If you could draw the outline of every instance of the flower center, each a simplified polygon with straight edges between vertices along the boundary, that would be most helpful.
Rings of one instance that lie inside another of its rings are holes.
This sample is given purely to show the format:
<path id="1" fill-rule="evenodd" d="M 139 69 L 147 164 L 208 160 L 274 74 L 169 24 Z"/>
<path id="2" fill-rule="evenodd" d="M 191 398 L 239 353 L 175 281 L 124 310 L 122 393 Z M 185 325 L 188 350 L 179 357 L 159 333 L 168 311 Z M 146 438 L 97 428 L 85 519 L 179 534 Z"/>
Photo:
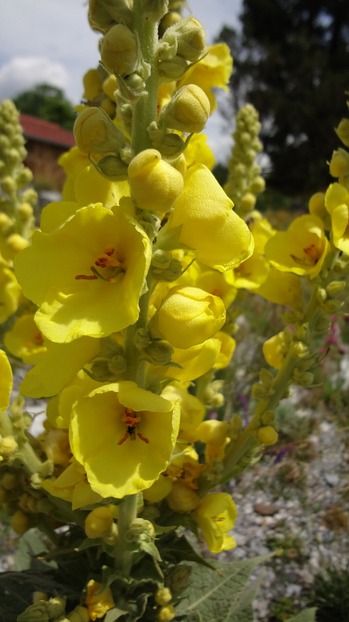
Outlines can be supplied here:
<path id="1" fill-rule="evenodd" d="M 110 282 L 116 282 L 117 278 L 121 273 L 125 273 L 122 263 L 116 256 L 115 248 L 108 247 L 95 259 L 94 265 L 90 266 L 90 270 L 92 274 L 79 274 L 75 276 L 75 280 L 94 280 L 101 279 Z"/>
<path id="2" fill-rule="evenodd" d="M 122 419 L 123 423 L 125 423 L 126 427 L 126 431 L 123 437 L 118 441 L 118 445 L 122 444 L 129 438 L 134 441 L 138 437 L 144 442 L 148 444 L 149 440 L 139 432 L 136 432 L 136 429 L 141 420 L 141 416 L 133 410 L 129 408 L 125 407 L 124 412 Z"/>
<path id="3" fill-rule="evenodd" d="M 302 258 L 298 258 L 297 256 L 290 254 L 291 257 L 296 263 L 307 266 L 315 266 L 318 262 L 322 253 L 320 251 L 313 242 L 307 247 L 303 249 L 304 254 Z"/>

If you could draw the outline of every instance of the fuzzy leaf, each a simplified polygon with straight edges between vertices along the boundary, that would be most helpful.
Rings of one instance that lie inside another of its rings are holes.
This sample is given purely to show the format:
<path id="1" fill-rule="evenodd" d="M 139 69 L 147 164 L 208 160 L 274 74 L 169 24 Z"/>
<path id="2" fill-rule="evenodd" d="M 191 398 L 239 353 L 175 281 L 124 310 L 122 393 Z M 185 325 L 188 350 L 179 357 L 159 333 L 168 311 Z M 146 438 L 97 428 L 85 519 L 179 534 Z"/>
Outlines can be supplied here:
<path id="1" fill-rule="evenodd" d="M 107 612 L 107 613 L 104 619 L 104 622 L 114 622 L 120 618 L 121 617 L 128 614 L 129 613 L 116 607 L 111 609 Z"/>
<path id="2" fill-rule="evenodd" d="M 25 533 L 20 539 L 14 556 L 15 568 L 18 571 L 22 571 L 30 569 L 34 558 L 47 552 L 47 547 L 42 533 L 37 528 L 32 528 L 25 532 Z"/>
<path id="3" fill-rule="evenodd" d="M 315 622 L 316 618 L 316 608 L 308 608 L 303 611 L 295 616 L 289 619 L 288 622 Z"/>
<path id="4" fill-rule="evenodd" d="M 190 583 L 187 589 L 182 592 L 182 599 L 177 609 L 177 614 L 185 614 L 189 622 L 196 622 L 213 619 L 217 622 L 253 622 L 252 602 L 255 595 L 257 585 L 251 586 L 247 584 L 251 574 L 258 565 L 269 559 L 270 555 L 266 555 L 246 560 L 241 560 L 224 564 L 213 562 L 214 570 L 201 566 L 193 567 Z"/>

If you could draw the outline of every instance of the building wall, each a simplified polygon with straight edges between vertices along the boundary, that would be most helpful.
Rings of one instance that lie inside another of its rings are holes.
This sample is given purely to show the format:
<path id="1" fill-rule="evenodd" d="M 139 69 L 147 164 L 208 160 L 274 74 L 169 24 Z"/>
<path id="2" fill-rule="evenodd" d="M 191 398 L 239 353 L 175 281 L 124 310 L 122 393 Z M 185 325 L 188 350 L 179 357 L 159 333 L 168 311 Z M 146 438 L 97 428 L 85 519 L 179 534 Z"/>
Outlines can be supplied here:
<path id="1" fill-rule="evenodd" d="M 67 149 L 59 146 L 38 142 L 32 139 L 27 139 L 25 147 L 28 153 L 24 163 L 32 172 L 34 176 L 34 184 L 37 189 L 43 189 L 61 192 L 65 178 L 65 174 L 63 170 L 58 164 L 57 160 Z"/>

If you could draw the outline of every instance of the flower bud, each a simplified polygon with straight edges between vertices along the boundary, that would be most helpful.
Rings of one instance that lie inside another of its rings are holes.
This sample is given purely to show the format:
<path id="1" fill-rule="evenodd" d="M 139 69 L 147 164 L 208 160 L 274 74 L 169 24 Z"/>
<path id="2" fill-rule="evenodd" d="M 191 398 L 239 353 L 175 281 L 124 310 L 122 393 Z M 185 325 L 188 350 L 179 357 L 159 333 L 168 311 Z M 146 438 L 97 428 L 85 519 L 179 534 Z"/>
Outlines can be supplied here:
<path id="1" fill-rule="evenodd" d="M 253 210 L 255 206 L 256 202 L 256 196 L 251 192 L 247 192 L 242 196 L 241 201 L 241 210 L 245 213 L 247 213 Z"/>
<path id="2" fill-rule="evenodd" d="M 345 150 L 341 148 L 333 152 L 331 160 L 329 164 L 330 174 L 334 177 L 340 178 L 344 175 L 349 175 L 349 153 Z"/>
<path id="3" fill-rule="evenodd" d="M 24 533 L 29 529 L 30 525 L 30 519 L 28 515 L 21 510 L 17 510 L 11 518 L 10 525 L 14 532 L 20 535 Z"/>
<path id="4" fill-rule="evenodd" d="M 347 285 L 345 281 L 333 281 L 328 284 L 326 288 L 328 295 L 334 297 L 338 295 L 343 291 L 344 291 L 347 286 Z"/>
<path id="5" fill-rule="evenodd" d="M 1 485 L 5 490 L 9 491 L 13 490 L 17 487 L 18 483 L 18 478 L 16 474 L 12 472 L 6 472 L 3 476 L 1 480 Z"/>
<path id="6" fill-rule="evenodd" d="M 180 513 L 184 513 L 192 511 L 198 506 L 200 502 L 200 498 L 197 492 L 191 488 L 190 488 L 184 483 L 180 481 L 174 481 L 172 489 L 166 499 L 168 504 L 170 508 L 176 512 Z"/>
<path id="7" fill-rule="evenodd" d="M 53 621 L 58 620 L 62 617 L 65 612 L 66 599 L 62 597 L 56 596 L 57 597 L 50 598 L 47 604 L 47 610 L 49 617 L 49 619 Z"/>
<path id="8" fill-rule="evenodd" d="M 210 114 L 210 102 L 204 91 L 198 86 L 194 84 L 189 84 L 182 87 L 176 92 L 168 104 L 162 110 L 159 116 L 159 125 L 169 128 L 189 133 L 197 132 L 201 132 L 204 128 Z"/>
<path id="9" fill-rule="evenodd" d="M 199 440 L 205 443 L 211 443 L 217 445 L 221 445 L 225 442 L 228 435 L 228 430 L 229 426 L 226 421 L 210 420 L 205 420 L 199 425 L 197 429 L 197 433 Z"/>
<path id="10" fill-rule="evenodd" d="M 160 152 L 154 149 L 146 149 L 134 157 L 131 162 L 128 169 L 131 192 L 131 196 L 140 209 L 162 212 L 167 212 L 170 208 L 183 189 L 184 183 L 181 173 L 167 162 L 161 158 Z"/>
<path id="11" fill-rule="evenodd" d="M 153 319 L 153 327 L 168 341 L 175 347 L 184 349 L 202 343 L 216 334 L 225 323 L 225 309 L 223 301 L 218 297 L 195 287 L 176 287 L 171 289 Z"/>
<path id="12" fill-rule="evenodd" d="M 345 118 L 343 118 L 340 122 L 338 126 L 335 130 L 338 136 L 345 146 L 349 147 L 349 119 Z"/>
<path id="13" fill-rule="evenodd" d="M 113 521 L 113 517 L 108 507 L 104 506 L 93 509 L 86 517 L 84 527 L 87 537 L 92 539 L 97 538 L 102 538 L 110 535 L 112 529 Z"/>
<path id="14" fill-rule="evenodd" d="M 257 440 L 262 444 L 267 446 L 272 445 L 276 443 L 278 439 L 278 434 L 276 430 L 271 426 L 263 426 L 257 430 L 256 435 Z"/>
<path id="15" fill-rule="evenodd" d="M 111 181 L 121 181 L 127 179 L 127 165 L 116 155 L 107 155 L 102 158 L 96 162 L 92 162 L 99 173 Z"/>
<path id="16" fill-rule="evenodd" d="M 16 618 L 17 622 L 50 622 L 50 620 L 47 609 L 47 601 L 40 600 L 36 602 L 28 607 Z"/>
<path id="17" fill-rule="evenodd" d="M 76 606 L 74 610 L 67 615 L 67 619 L 71 622 L 90 622 L 90 618 L 88 614 L 88 610 L 84 607 L 79 605 L 77 606 Z"/>
<path id="18" fill-rule="evenodd" d="M 83 110 L 78 116 L 74 124 L 74 135 L 77 146 L 82 153 L 87 155 L 101 153 L 116 153 L 119 147 L 124 142 L 121 134 L 110 118 L 107 113 L 100 108 L 94 107 L 90 107 Z"/>
<path id="19" fill-rule="evenodd" d="M 159 605 L 164 606 L 168 604 L 172 599 L 172 595 L 170 589 L 166 587 L 160 587 L 155 594 L 155 602 Z"/>
<path id="20" fill-rule="evenodd" d="M 3 249 L 3 256 L 7 259 L 13 259 L 20 251 L 29 246 L 29 242 L 23 237 L 20 234 L 14 233 L 6 238 L 5 245 Z"/>
<path id="21" fill-rule="evenodd" d="M 188 68 L 187 64 L 183 58 L 179 56 L 176 56 L 172 58 L 173 59 L 160 61 L 158 66 L 159 76 L 166 81 L 179 80 L 184 74 Z"/>
<path id="22" fill-rule="evenodd" d="M 142 6 L 145 17 L 157 22 L 161 20 L 162 17 L 166 14 L 168 7 L 168 0 L 142 0 Z"/>
<path id="23" fill-rule="evenodd" d="M 115 23 L 121 22 L 127 24 L 131 24 L 133 19 L 133 14 L 130 8 L 128 0 L 113 0 L 112 2 L 109 0 L 89 0 L 89 6 L 88 17 L 89 23 L 92 29 L 99 31 L 103 33 L 108 31 Z"/>
<path id="24" fill-rule="evenodd" d="M 8 458 L 16 452 L 18 448 L 18 446 L 17 442 L 13 436 L 5 436 L 7 437 L 0 438 L 0 456 L 2 456 Z"/>
<path id="25" fill-rule="evenodd" d="M 109 73 L 123 76 L 133 73 L 137 66 L 138 54 L 137 39 L 130 29 L 125 24 L 116 24 L 109 30 L 102 40 L 100 49 L 102 62 L 104 66 Z"/>
<path id="26" fill-rule="evenodd" d="M 168 365 L 171 361 L 173 353 L 173 349 L 171 345 L 167 342 L 162 340 L 153 340 L 150 344 L 145 347 L 143 351 L 143 354 L 146 360 L 155 365 Z"/>
<path id="27" fill-rule="evenodd" d="M 175 618 L 176 614 L 175 610 L 173 606 L 174 605 L 168 605 L 161 607 L 161 608 L 157 613 L 157 621 L 160 622 L 170 622 Z"/>
<path id="28" fill-rule="evenodd" d="M 164 16 L 161 20 L 160 24 L 159 25 L 159 34 L 162 38 L 166 30 L 172 26 L 173 26 L 182 19 L 180 14 L 172 10 L 167 13 Z"/>

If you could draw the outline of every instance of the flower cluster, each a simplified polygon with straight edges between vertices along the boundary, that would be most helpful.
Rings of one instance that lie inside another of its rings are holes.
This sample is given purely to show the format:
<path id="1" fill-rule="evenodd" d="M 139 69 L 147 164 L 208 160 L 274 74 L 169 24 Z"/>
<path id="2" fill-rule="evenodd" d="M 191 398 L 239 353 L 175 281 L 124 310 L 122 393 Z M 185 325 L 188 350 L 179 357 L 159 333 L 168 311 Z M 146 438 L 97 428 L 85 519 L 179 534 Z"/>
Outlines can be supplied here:
<path id="1" fill-rule="evenodd" d="M 247 105 L 238 118 L 228 195 L 211 172 L 214 160 L 201 132 L 216 105 L 213 88 L 225 88 L 233 65 L 226 45 L 206 47 L 204 27 L 193 17 L 181 17 L 180 2 L 89 0 L 89 22 L 100 34 L 101 67 L 85 74 L 83 101 L 73 129 L 77 145 L 60 159 L 67 176 L 62 201 L 49 204 L 42 211 L 40 228 L 32 234 L 29 196 L 16 192 L 22 173 L 8 168 L 11 158 L 5 157 L 2 208 L 3 250 L 14 235 L 25 241 L 19 254 L 11 258 L 1 249 L 6 292 L 4 320 L 11 319 L 4 336 L 4 347 L 11 358 L 30 366 L 20 386 L 20 395 L 11 402 L 12 372 L 5 350 L 0 350 L 0 500 L 18 534 L 35 525 L 53 534 L 55 527 L 76 525 L 80 531 L 79 550 L 96 549 L 92 576 L 86 576 L 83 597 L 68 620 L 96 620 L 115 606 L 115 594 L 123 595 L 121 610 L 133 603 L 139 620 L 146 610 L 161 621 L 175 618 L 174 596 L 165 580 L 166 552 L 158 553 L 170 532 L 182 525 L 203 536 L 212 554 L 236 547 L 232 531 L 238 512 L 233 500 L 220 486 L 258 459 L 264 447 L 278 442 L 275 408 L 292 384 L 311 385 L 317 356 L 312 349 L 312 334 L 326 329 L 330 315 L 339 308 L 348 270 L 349 199 L 346 168 L 334 153 L 330 168 L 339 180 L 310 199 L 309 212 L 295 219 L 286 231 L 276 231 L 254 207 L 257 194 L 265 187 L 254 160 L 260 149 L 256 112 Z M 247 289 L 287 308 L 285 329 L 264 344 L 263 353 L 271 369 L 262 369 L 252 391 L 250 421 L 244 428 L 238 413 L 225 414 L 224 376 L 235 351 L 233 319 L 238 310 L 237 292 Z M 143 603 L 129 583 L 129 604 L 124 597 L 126 584 L 121 581 L 147 556 L 153 560 L 156 575 L 149 595 Z M 28 432 L 30 423 L 23 407 L 23 397 L 47 401 L 44 430 L 36 440 Z M 39 609 L 47 613 L 53 599 L 33 604 L 27 619 Z M 344 120 L 336 131 L 347 145 L 347 126 Z M 14 290 L 27 301 L 17 313 Z M 249 214 L 246 221 L 235 211 L 232 195 L 241 215 Z"/>

